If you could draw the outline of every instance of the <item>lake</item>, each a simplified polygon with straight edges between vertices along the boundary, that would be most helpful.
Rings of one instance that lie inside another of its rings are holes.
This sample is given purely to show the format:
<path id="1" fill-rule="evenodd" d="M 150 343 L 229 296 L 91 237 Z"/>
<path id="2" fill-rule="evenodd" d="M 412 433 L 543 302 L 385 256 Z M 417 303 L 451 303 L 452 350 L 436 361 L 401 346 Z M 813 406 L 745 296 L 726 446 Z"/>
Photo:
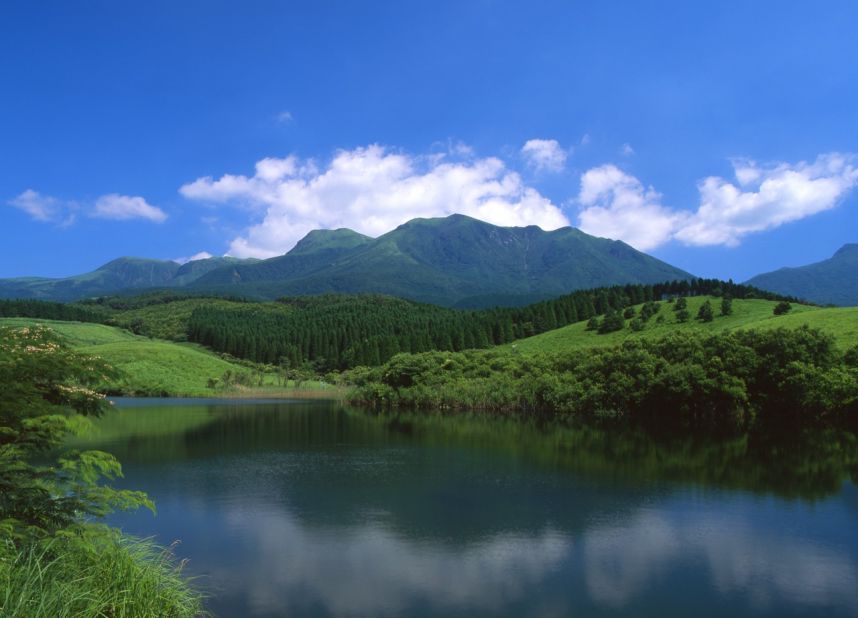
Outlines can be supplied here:
<path id="1" fill-rule="evenodd" d="M 788 444 L 773 436 L 736 436 L 705 440 L 647 434 L 619 426 L 579 427 L 468 415 L 371 413 L 324 401 L 123 400 L 78 444 L 110 451 L 124 464 L 125 477 L 119 485 L 146 491 L 157 502 L 157 517 L 146 511 L 111 516 L 109 522 L 132 534 L 155 538 L 164 545 L 180 540 L 174 551 L 210 596 L 208 607 L 219 617 L 317 616 L 723 616 L 858 615 L 858 487 L 858 447 L 852 434 L 813 431 Z"/>

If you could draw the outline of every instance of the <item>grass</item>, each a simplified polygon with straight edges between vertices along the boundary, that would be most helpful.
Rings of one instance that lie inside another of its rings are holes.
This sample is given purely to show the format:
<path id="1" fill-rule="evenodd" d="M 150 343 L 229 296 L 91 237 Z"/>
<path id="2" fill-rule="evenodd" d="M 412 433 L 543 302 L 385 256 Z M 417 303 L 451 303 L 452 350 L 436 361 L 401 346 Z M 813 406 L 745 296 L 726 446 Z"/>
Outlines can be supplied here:
<path id="1" fill-rule="evenodd" d="M 121 380 L 107 384 L 108 390 L 122 394 L 137 395 L 201 397 L 273 397 L 296 396 L 295 384 L 281 384 L 276 374 L 262 374 L 262 383 L 252 387 L 238 387 L 227 389 L 221 387 L 209 388 L 209 380 L 220 380 L 225 372 L 240 373 L 253 373 L 246 367 L 223 359 L 201 346 L 188 343 L 176 343 L 138 336 L 118 328 L 96 324 L 23 318 L 1 318 L 0 325 L 15 327 L 31 326 L 37 323 L 46 325 L 64 337 L 75 350 L 99 357 L 123 373 Z M 303 382 L 299 387 L 305 391 L 330 392 L 331 386 L 318 382 Z"/>
<path id="2" fill-rule="evenodd" d="M 9 541 L 0 544 L 0 615 L 4 618 L 145 618 L 190 618 L 203 615 L 201 595 L 193 590 L 181 576 L 181 564 L 176 563 L 169 551 L 159 549 L 150 542 L 126 538 L 111 531 L 82 539 L 71 537 L 58 537 L 43 543 L 31 542 L 18 548 Z"/>
<path id="3" fill-rule="evenodd" d="M 720 316 L 720 298 L 700 297 L 689 297 L 687 301 L 691 320 L 677 324 L 672 304 L 662 301 L 660 313 L 649 320 L 642 331 L 634 332 L 627 325 L 623 330 L 604 334 L 586 330 L 586 322 L 580 322 L 505 345 L 501 349 L 513 349 L 519 352 L 552 352 L 580 348 L 606 347 L 619 344 L 628 339 L 643 337 L 660 337 L 676 331 L 691 331 L 706 334 L 743 329 L 755 329 L 762 330 L 781 327 L 796 328 L 804 324 L 816 328 L 835 337 L 837 345 L 843 351 L 858 343 L 858 307 L 838 308 L 822 308 L 805 305 L 793 304 L 790 313 L 780 316 L 773 315 L 773 309 L 777 302 L 757 299 L 733 300 L 733 315 Z M 712 322 L 704 323 L 694 319 L 700 307 L 708 299 L 712 304 L 716 318 Z M 635 306 L 637 316 L 641 306 Z M 661 315 L 663 322 L 657 322 Z"/>

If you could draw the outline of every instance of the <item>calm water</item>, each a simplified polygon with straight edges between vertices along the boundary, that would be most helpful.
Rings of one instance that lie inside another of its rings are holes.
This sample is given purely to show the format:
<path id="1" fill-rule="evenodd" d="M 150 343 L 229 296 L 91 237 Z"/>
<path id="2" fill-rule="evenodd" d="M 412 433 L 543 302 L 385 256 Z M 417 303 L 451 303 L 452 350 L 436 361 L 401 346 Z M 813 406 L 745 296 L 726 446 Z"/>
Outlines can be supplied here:
<path id="1" fill-rule="evenodd" d="M 176 551 L 212 596 L 209 608 L 220 617 L 269 616 L 719 616 L 858 615 L 858 490 L 849 479 L 858 472 L 855 438 L 838 434 L 810 435 L 789 449 L 766 438 L 738 438 L 704 443 L 680 440 L 658 441 L 632 431 L 543 427 L 506 420 L 430 415 L 375 415 L 323 402 L 240 403 L 163 400 L 123 400 L 118 410 L 100 421 L 88 444 L 116 453 L 125 466 L 124 486 L 146 490 L 158 505 L 157 517 L 143 511 L 114 517 L 111 522 L 136 535 L 156 537 L 163 545 L 182 540 Z"/>

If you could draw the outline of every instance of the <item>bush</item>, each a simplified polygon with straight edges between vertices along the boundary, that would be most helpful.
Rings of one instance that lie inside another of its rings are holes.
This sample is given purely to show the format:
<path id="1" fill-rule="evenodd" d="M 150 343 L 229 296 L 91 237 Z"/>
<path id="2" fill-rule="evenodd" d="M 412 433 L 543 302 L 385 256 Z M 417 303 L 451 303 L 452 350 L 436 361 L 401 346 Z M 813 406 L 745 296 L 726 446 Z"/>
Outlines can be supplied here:
<path id="1" fill-rule="evenodd" d="M 781 301 L 774 307 L 773 312 L 774 315 L 783 315 L 789 312 L 792 308 L 790 303 L 785 301 Z"/>
<path id="2" fill-rule="evenodd" d="M 700 307 L 696 318 L 704 322 L 711 322 L 714 318 L 714 314 L 712 306 L 710 301 L 706 300 Z"/>
<path id="3" fill-rule="evenodd" d="M 726 297 L 722 298 L 720 311 L 722 316 L 728 316 L 732 314 L 732 298 L 724 296 Z"/>
<path id="4" fill-rule="evenodd" d="M 604 334 L 621 330 L 624 328 L 625 323 L 622 315 L 617 310 L 612 310 L 606 313 L 598 329 L 598 334 Z"/>

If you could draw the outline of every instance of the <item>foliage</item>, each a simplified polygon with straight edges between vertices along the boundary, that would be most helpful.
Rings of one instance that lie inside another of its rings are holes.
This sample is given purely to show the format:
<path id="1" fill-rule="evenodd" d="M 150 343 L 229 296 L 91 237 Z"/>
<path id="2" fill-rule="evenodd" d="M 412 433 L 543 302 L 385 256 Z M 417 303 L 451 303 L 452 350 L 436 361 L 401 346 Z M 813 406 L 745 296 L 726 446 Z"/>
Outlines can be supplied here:
<path id="1" fill-rule="evenodd" d="M 87 522 L 90 517 L 101 517 L 116 509 L 134 509 L 144 506 L 154 510 L 154 505 L 142 492 L 115 489 L 104 483 L 122 475 L 120 464 L 111 454 L 94 450 L 59 450 L 65 440 L 83 424 L 83 418 L 101 415 L 109 404 L 93 387 L 110 379 L 113 370 L 99 359 L 72 351 L 53 331 L 41 326 L 17 328 L 0 327 L 0 381 L 4 386 L 0 406 L 0 609 L 4 616 L 195 616 L 200 608 L 199 596 L 189 590 L 167 558 L 154 556 L 151 544 L 131 542 L 114 531 Z"/>
<path id="2" fill-rule="evenodd" d="M 334 295 L 280 299 L 279 303 L 228 303 L 214 300 L 200 303 L 190 315 L 187 328 L 188 339 L 234 356 L 262 363 L 284 364 L 293 367 L 309 361 L 319 373 L 361 365 L 376 365 L 401 352 L 418 352 L 436 350 L 458 351 L 503 344 L 581 321 L 603 334 L 621 330 L 624 325 L 622 312 L 637 312 L 640 304 L 641 319 L 646 321 L 659 312 L 659 298 L 681 295 L 673 307 L 688 307 L 686 296 L 726 291 L 738 297 L 755 297 L 758 291 L 728 282 L 698 279 L 650 285 L 629 285 L 578 291 L 558 298 L 525 306 L 466 311 L 455 310 L 377 295 Z M 596 321 L 596 316 L 606 314 L 604 319 Z"/>
<path id="3" fill-rule="evenodd" d="M 622 314 L 616 310 L 611 310 L 606 313 L 599 326 L 598 331 L 599 334 L 604 334 L 621 330 L 624 328 L 625 324 Z"/>
<path id="4" fill-rule="evenodd" d="M 0 407 L 0 521 L 10 522 L 16 531 L 33 531 L 49 534 L 68 527 L 83 515 L 101 516 L 117 508 L 136 508 L 142 505 L 153 507 L 142 493 L 113 489 L 100 483 L 101 478 L 112 479 L 122 474 L 118 462 L 109 454 L 97 451 L 72 452 L 49 457 L 48 453 L 60 445 L 75 428 L 74 414 L 97 416 L 106 408 L 106 400 L 91 388 L 107 379 L 111 371 L 102 361 L 70 351 L 54 333 L 43 327 L 17 329 L 0 328 L 0 381 L 4 386 Z"/>
<path id="5" fill-rule="evenodd" d="M 727 316 L 731 315 L 733 311 L 732 306 L 732 298 L 728 296 L 722 297 L 720 312 L 722 316 Z"/>
<path id="6" fill-rule="evenodd" d="M 356 370 L 346 375 L 356 387 L 352 397 L 356 401 L 381 406 L 476 408 L 494 410 L 525 408 L 586 417 L 625 416 L 648 424 L 731 428 L 765 424 L 826 421 L 845 422 L 858 418 L 858 371 L 843 365 L 830 337 L 812 329 L 747 331 L 706 336 L 682 331 L 659 339 L 634 339 L 616 347 L 548 354 L 515 354 L 498 350 L 484 352 L 399 354 L 381 368 Z"/>
<path id="7" fill-rule="evenodd" d="M 783 315 L 789 312 L 792 308 L 791 303 L 784 301 L 780 302 L 774 307 L 773 312 L 774 315 Z"/>
<path id="8" fill-rule="evenodd" d="M 712 306 L 710 301 L 706 300 L 700 307 L 697 314 L 697 319 L 703 322 L 711 322 L 714 318 L 714 314 Z"/>

